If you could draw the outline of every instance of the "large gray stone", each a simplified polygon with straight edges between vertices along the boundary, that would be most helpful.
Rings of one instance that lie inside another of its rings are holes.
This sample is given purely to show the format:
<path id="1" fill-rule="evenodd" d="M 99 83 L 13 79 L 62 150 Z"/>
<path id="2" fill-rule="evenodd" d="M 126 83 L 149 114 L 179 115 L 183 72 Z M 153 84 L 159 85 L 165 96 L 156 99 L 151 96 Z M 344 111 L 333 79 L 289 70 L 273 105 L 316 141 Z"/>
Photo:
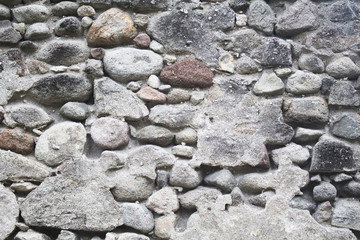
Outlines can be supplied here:
<path id="1" fill-rule="evenodd" d="M 329 100 L 329 105 L 348 106 L 360 106 L 360 97 L 353 85 L 348 81 L 337 81 L 332 85 L 330 89 Z"/>
<path id="2" fill-rule="evenodd" d="M 110 116 L 116 118 L 124 118 L 127 120 L 139 120 L 143 118 L 149 114 L 149 111 L 143 101 L 138 98 L 136 94 L 117 83 L 113 81 L 109 78 L 103 78 L 95 80 L 94 89 L 94 95 L 96 107 L 96 112 L 99 117 L 106 116 Z"/>
<path id="3" fill-rule="evenodd" d="M 338 1 L 330 5 L 328 18 L 333 22 L 347 22 L 349 21 L 358 19 L 360 16 L 360 12 L 359 5 L 357 5 L 353 2 L 347 1 L 345 5 L 343 2 Z"/>
<path id="4" fill-rule="evenodd" d="M 10 9 L 6 6 L 2 4 L 0 4 L 0 20 L 9 20 L 11 15 L 11 13 Z"/>
<path id="5" fill-rule="evenodd" d="M 326 67 L 326 72 L 330 75 L 336 78 L 343 78 L 356 79 L 359 75 L 360 77 L 360 67 L 359 67 L 348 57 L 341 57 L 335 59 L 329 63 Z"/>
<path id="6" fill-rule="evenodd" d="M 308 149 L 307 148 L 300 145 L 293 143 L 291 143 L 287 145 L 287 146 L 273 150 L 271 153 L 272 158 L 275 164 L 278 165 L 280 161 L 284 159 L 288 159 L 295 164 L 301 165 L 305 163 L 310 157 L 310 153 Z"/>
<path id="7" fill-rule="evenodd" d="M 112 49 L 106 50 L 104 60 L 104 67 L 106 72 L 116 81 L 124 83 L 133 80 L 139 80 L 148 78 L 152 74 L 157 74 L 161 71 L 163 64 L 163 60 L 161 56 L 149 50 L 143 50 L 131 48 L 116 48 Z"/>
<path id="8" fill-rule="evenodd" d="M 14 29 L 9 20 L 3 20 L 5 21 L 0 21 L 0 43 L 16 43 L 20 41 L 22 37 L 20 33 Z"/>
<path id="9" fill-rule="evenodd" d="M 120 205 L 122 209 L 123 207 L 123 217 L 124 225 L 130 227 L 143 233 L 147 233 L 154 229 L 154 219 L 153 215 L 149 209 L 147 209 L 145 205 L 136 203 L 123 203 Z"/>
<path id="10" fill-rule="evenodd" d="M 333 201 L 337 195 L 337 190 L 333 184 L 326 182 L 321 182 L 320 185 L 315 186 L 313 189 L 313 196 L 314 200 L 320 202 L 329 201 Z"/>
<path id="11" fill-rule="evenodd" d="M 205 177 L 204 181 L 207 185 L 214 186 L 219 188 L 225 192 L 231 192 L 236 185 L 237 183 L 237 181 L 233 175 L 230 171 L 226 169 L 222 169 L 222 170 L 215 172 Z"/>
<path id="12" fill-rule="evenodd" d="M 27 5 L 18 7 L 13 9 L 12 10 L 13 15 L 17 22 L 22 23 L 20 22 L 27 23 L 42 22 L 47 20 L 50 16 L 50 10 L 46 7 L 42 5 L 32 4 L 31 5 Z"/>
<path id="13" fill-rule="evenodd" d="M 155 11 L 164 10 L 171 6 L 172 1 L 162 0 L 154 0 L 156 1 L 148 0 L 134 0 L 130 1 L 131 6 L 135 11 L 142 12 L 151 12 Z M 123 0 L 113 0 L 115 3 Z"/>
<path id="14" fill-rule="evenodd" d="M 35 23 L 27 27 L 25 34 L 25 39 L 32 40 L 32 41 L 36 40 L 40 40 L 45 39 L 51 37 L 51 32 L 49 27 L 48 24 L 44 23 Z"/>
<path id="15" fill-rule="evenodd" d="M 0 220 L 1 224 L 0 233 L 0 239 L 5 239 L 12 233 L 15 228 L 15 225 L 18 219 L 19 213 L 19 207 L 16 198 L 15 194 L 13 193 L 7 188 L 0 184 Z"/>
<path id="16" fill-rule="evenodd" d="M 356 139 L 360 137 L 360 118 L 359 114 L 353 113 L 349 112 L 351 113 L 346 113 L 337 116 L 331 121 L 330 128 L 331 133 L 335 135 L 336 136 L 348 139 Z"/>
<path id="17" fill-rule="evenodd" d="M 145 143 L 153 144 L 165 147 L 171 144 L 174 137 L 174 134 L 169 130 L 165 128 L 157 126 L 150 125 L 150 126 L 145 127 L 137 131 L 136 136 L 136 137 L 140 142 Z"/>
<path id="18" fill-rule="evenodd" d="M 334 207 L 333 216 L 331 222 L 333 226 L 349 228 L 358 231 L 360 230 L 360 204 L 358 200 L 353 198 L 340 198 L 335 202 Z"/>
<path id="19" fill-rule="evenodd" d="M 0 150 L 0 181 L 31 181 L 40 182 L 50 175 L 50 169 L 38 162 L 19 154 L 9 151 Z"/>
<path id="20" fill-rule="evenodd" d="M 170 176 L 170 184 L 174 186 L 182 187 L 191 189 L 196 187 L 201 183 L 202 179 L 202 175 L 200 171 L 197 171 L 189 165 L 189 163 L 185 160 L 179 160 L 177 161 L 176 161 L 171 171 Z"/>
<path id="21" fill-rule="evenodd" d="M 56 16 L 62 17 L 63 16 L 76 16 L 77 14 L 77 9 L 79 8 L 79 4 L 75 2 L 67 1 L 61 1 L 53 6 L 52 9 L 52 13 Z"/>
<path id="22" fill-rule="evenodd" d="M 261 0 L 255 0 L 257 1 L 252 1 L 247 11 L 248 25 L 256 29 L 264 32 L 265 34 L 270 35 L 272 34 L 274 29 L 274 25 L 276 22 L 275 14 L 271 8 L 265 1 Z"/>
<path id="23" fill-rule="evenodd" d="M 144 235 L 129 232 L 123 233 L 110 233 L 112 232 L 108 233 L 107 232 L 105 240 L 150 240 L 150 238 Z"/>
<path id="24" fill-rule="evenodd" d="M 55 33 L 57 36 L 68 37 L 74 37 L 81 36 L 82 34 L 82 29 L 81 24 L 77 17 L 66 17 L 57 21 L 54 29 Z"/>
<path id="25" fill-rule="evenodd" d="M 286 91 L 290 93 L 297 94 L 309 94 L 316 93 L 320 90 L 322 83 L 322 82 L 321 78 L 317 75 L 311 73 L 305 72 L 298 70 L 288 78 L 286 86 Z"/>
<path id="26" fill-rule="evenodd" d="M 83 153 L 84 147 L 86 140 L 86 133 L 85 129 L 83 125 L 79 123 L 69 122 L 63 122 L 55 125 L 48 129 L 40 136 L 36 145 L 35 152 L 35 156 L 38 160 L 43 162 L 49 166 L 56 166 L 60 164 L 65 161 L 80 157 Z"/>
<path id="27" fill-rule="evenodd" d="M 68 102 L 61 107 L 59 111 L 62 116 L 74 121 L 80 121 L 84 120 L 89 116 L 90 112 L 88 105 L 84 104 L 86 103 L 74 102 Z"/>
<path id="28" fill-rule="evenodd" d="M 325 67 L 323 61 L 319 58 L 313 54 L 302 54 L 299 58 L 299 68 L 303 70 L 307 70 L 314 73 L 320 73 L 324 72 Z"/>
<path id="29" fill-rule="evenodd" d="M 220 191 L 216 189 L 207 187 L 200 186 L 195 189 L 189 191 L 179 196 L 180 203 L 183 208 L 190 209 L 190 210 L 195 209 L 199 209 L 205 205 L 205 206 L 216 202 L 217 198 L 222 195 Z"/>
<path id="30" fill-rule="evenodd" d="M 27 225 L 39 227 L 48 227 L 62 229 L 90 231 L 110 231 L 123 224 L 123 211 L 116 202 L 108 189 L 93 181 L 80 181 L 59 177 L 48 178 L 37 188 L 29 194 L 21 205 L 21 215 L 24 219 Z"/>
<path id="31" fill-rule="evenodd" d="M 158 214 L 169 214 L 173 212 L 176 212 L 179 208 L 179 203 L 177 195 L 175 190 L 169 187 L 165 187 L 152 194 L 148 199 L 146 203 L 146 206 L 150 209 Z"/>
<path id="32" fill-rule="evenodd" d="M 25 232 L 22 231 L 18 232 L 14 238 L 14 240 L 51 240 L 51 238 L 45 234 L 43 233 L 37 232 L 33 230 L 30 229 Z"/>

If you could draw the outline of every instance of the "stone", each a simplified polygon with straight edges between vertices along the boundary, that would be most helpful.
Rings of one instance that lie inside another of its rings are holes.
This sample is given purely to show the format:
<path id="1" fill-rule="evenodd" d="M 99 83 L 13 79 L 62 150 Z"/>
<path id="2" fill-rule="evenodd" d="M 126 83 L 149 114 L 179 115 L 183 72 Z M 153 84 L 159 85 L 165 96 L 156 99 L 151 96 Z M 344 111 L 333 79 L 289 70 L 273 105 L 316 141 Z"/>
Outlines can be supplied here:
<path id="1" fill-rule="evenodd" d="M 323 73 L 325 68 L 323 61 L 319 58 L 313 54 L 301 54 L 298 61 L 299 67 L 302 70 L 306 70 L 315 73 Z"/>
<path id="2" fill-rule="evenodd" d="M 30 193 L 27 196 L 21 205 L 21 214 L 24 219 L 26 224 L 30 226 L 43 227 L 48 227 L 60 229 L 87 231 L 110 231 L 123 224 L 123 210 L 119 207 L 108 189 L 93 181 L 78 181 L 59 176 L 47 178 L 40 186 Z"/>
<path id="3" fill-rule="evenodd" d="M 170 175 L 169 172 L 168 172 L 164 170 L 157 170 L 156 183 L 156 185 L 160 188 L 161 188 L 165 187 L 169 185 L 169 179 Z"/>
<path id="4" fill-rule="evenodd" d="M 342 184 L 339 186 L 338 187 L 339 191 L 339 195 L 342 197 L 359 197 L 360 195 L 360 183 L 352 180 L 352 181 L 347 182 Z"/>
<path id="5" fill-rule="evenodd" d="M 230 195 L 232 199 L 232 205 L 237 206 L 244 203 L 244 196 L 242 192 L 239 187 L 235 187 L 230 194 Z"/>
<path id="6" fill-rule="evenodd" d="M 79 1 L 81 5 L 85 5 L 83 4 L 89 5 L 95 8 L 96 9 L 100 9 L 109 8 L 111 5 L 111 0 L 79 0 L 78 3 Z"/>
<path id="7" fill-rule="evenodd" d="M 265 2 L 261 0 L 257 0 L 251 2 L 249 7 L 247 11 L 248 24 L 249 26 L 261 31 L 268 35 L 272 35 L 276 21 L 275 15 L 270 6 Z"/>
<path id="8" fill-rule="evenodd" d="M 0 148 L 7 150 L 11 150 L 11 151 L 25 155 L 27 155 L 34 151 L 34 141 L 33 136 L 32 136 L 21 129 L 0 129 Z"/>
<path id="9" fill-rule="evenodd" d="M 0 220 L 2 225 L 0 231 L 0 237 L 1 239 L 5 239 L 12 233 L 15 228 L 15 225 L 18 219 L 19 213 L 19 207 L 16 198 L 15 194 L 13 193 L 7 188 L 0 184 Z"/>
<path id="10" fill-rule="evenodd" d="M 150 45 L 151 40 L 149 36 L 145 33 L 141 33 L 137 35 L 134 39 L 134 41 L 133 39 L 135 45 L 140 48 L 148 48 Z"/>
<path id="11" fill-rule="evenodd" d="M 30 90 L 30 95 L 34 98 L 39 102 L 45 105 L 59 104 L 63 104 L 70 101 L 86 101 L 89 99 L 92 92 L 92 85 L 89 80 L 80 76 L 72 74 L 58 74 L 42 78 L 35 82 Z"/>
<path id="12" fill-rule="evenodd" d="M 154 226 L 154 219 L 153 215 L 149 209 L 147 209 L 145 205 L 136 203 L 123 203 L 120 205 L 122 209 L 123 207 L 123 217 L 124 225 L 130 227 L 143 233 L 148 233 L 153 230 Z"/>
<path id="13" fill-rule="evenodd" d="M 234 73 L 235 66 L 234 59 L 232 55 L 228 53 L 227 53 L 223 55 L 219 58 L 219 70 L 231 73 Z"/>
<path id="14" fill-rule="evenodd" d="M 134 92 L 136 92 L 140 90 L 141 88 L 141 82 L 139 81 L 133 81 L 129 82 L 126 86 L 126 88 Z"/>
<path id="15" fill-rule="evenodd" d="M 27 27 L 25 35 L 25 39 L 32 40 L 42 40 L 51 37 L 51 33 L 48 24 L 44 23 L 35 23 Z"/>
<path id="16" fill-rule="evenodd" d="M 359 95 L 352 84 L 350 82 L 346 81 L 337 81 L 332 85 L 330 89 L 329 100 L 329 105 L 346 106 L 360 106 L 360 99 Z"/>
<path id="17" fill-rule="evenodd" d="M 53 6 L 52 9 L 52 13 L 53 15 L 61 17 L 66 16 L 76 16 L 77 12 L 78 7 L 79 9 L 79 4 L 75 2 L 69 1 L 61 1 Z"/>
<path id="18" fill-rule="evenodd" d="M 286 90 L 287 92 L 300 95 L 301 94 L 309 94 L 316 93 L 320 90 L 322 83 L 322 81 L 320 77 L 314 74 L 298 70 L 294 73 L 287 79 Z"/>
<path id="19" fill-rule="evenodd" d="M 129 131 L 129 127 L 127 123 L 123 121 L 114 118 L 108 117 L 102 117 L 93 122 L 91 126 L 91 137 L 97 146 L 103 149 L 117 149 L 123 147 L 127 145 L 129 141 L 129 137 L 128 133 Z"/>
<path id="20" fill-rule="evenodd" d="M 66 17 L 57 21 L 55 27 L 54 31 L 57 36 L 66 37 L 73 37 L 80 36 L 82 35 L 82 31 L 81 24 L 77 17 Z"/>
<path id="21" fill-rule="evenodd" d="M 147 102 L 159 104 L 167 102 L 166 101 L 166 95 L 150 87 L 143 87 L 145 88 L 141 88 L 137 93 L 137 96 L 144 101 Z"/>
<path id="22" fill-rule="evenodd" d="M 179 203 L 177 195 L 174 189 L 169 187 L 165 187 L 152 194 L 148 199 L 146 203 L 146 206 L 150 209 L 158 214 L 169 214 L 169 213 L 177 211 L 179 208 Z"/>
<path id="23" fill-rule="evenodd" d="M 304 123 L 324 123 L 328 121 L 329 117 L 329 112 L 328 107 L 326 102 L 323 98 L 319 97 L 306 97 L 304 98 L 293 98 L 285 99 L 284 104 L 283 102 L 284 116 L 285 120 L 289 122 Z"/>
<path id="24" fill-rule="evenodd" d="M 337 196 L 337 190 L 333 184 L 326 182 L 321 182 L 321 183 L 313 188 L 313 197 L 315 201 L 321 202 L 330 201 L 334 201 L 336 196 Z"/>
<path id="25" fill-rule="evenodd" d="M 353 140 L 359 138 L 360 136 L 360 115 L 355 113 L 348 112 L 340 115 L 337 115 L 330 124 L 330 130 L 333 135 L 344 138 Z"/>
<path id="26" fill-rule="evenodd" d="M 95 9 L 91 6 L 87 5 L 82 5 L 84 6 L 80 6 L 77 10 L 77 15 L 80 17 L 91 17 L 95 15 L 96 13 Z"/>
<path id="27" fill-rule="evenodd" d="M 287 77 L 292 73 L 292 69 L 290 68 L 277 68 L 275 69 L 274 70 L 275 73 L 278 77 L 283 78 Z"/>
<path id="28" fill-rule="evenodd" d="M 39 138 L 36 145 L 35 150 L 35 155 L 36 159 L 44 163 L 49 166 L 53 167 L 58 165 L 66 161 L 81 157 L 83 153 L 86 140 L 86 133 L 85 129 L 83 125 L 79 123 L 69 122 L 61 122 L 53 126 L 45 131 Z"/>
<path id="29" fill-rule="evenodd" d="M 251 196 L 248 200 L 249 203 L 253 205 L 265 208 L 266 204 L 271 197 L 275 195 L 273 191 L 264 191 L 263 193 L 253 196 Z"/>
<path id="30" fill-rule="evenodd" d="M 305 147 L 303 147 L 300 145 L 293 143 L 291 143 L 286 146 L 281 148 L 276 149 L 271 151 L 271 155 L 273 160 L 276 165 L 278 165 L 280 161 L 283 161 L 283 159 L 287 159 L 294 163 L 294 164 L 303 165 L 310 158 L 310 154 L 309 150 Z"/>
<path id="31" fill-rule="evenodd" d="M 162 127 L 151 125 L 143 128 L 138 131 L 137 130 L 136 137 L 140 143 L 148 143 L 158 145 L 164 147 L 165 147 L 171 144 L 174 137 L 173 133 L 167 129 Z"/>
<path id="32" fill-rule="evenodd" d="M 97 116 L 110 116 L 116 118 L 124 118 L 127 120 L 139 120 L 143 118 L 149 114 L 149 111 L 143 102 L 143 101 L 138 98 L 135 93 L 134 93 L 117 83 L 113 81 L 109 78 L 96 79 L 94 85 L 94 95 L 96 107 L 96 112 Z M 123 103 L 120 105 L 117 103 Z"/>
<path id="33" fill-rule="evenodd" d="M 0 154 L 1 160 L 0 164 L 1 168 L 0 175 L 0 181 L 33 181 L 40 182 L 50 175 L 49 169 L 48 169 L 43 165 L 35 161 L 16 153 L 9 151 L 0 150 Z"/>
<path id="34" fill-rule="evenodd" d="M 241 74 L 246 74 L 257 73 L 260 69 L 259 64 L 253 60 L 253 59 L 246 55 L 243 55 L 245 56 L 241 56 L 237 61 L 236 59 L 236 71 Z"/>
<path id="35" fill-rule="evenodd" d="M 360 227 L 360 221 L 359 217 L 360 211 L 360 204 L 358 200 L 353 198 L 341 198 L 334 202 L 333 217 L 332 215 L 331 225 L 339 227 L 343 227 L 352 229 L 358 231 L 359 231 Z"/>
<path id="36" fill-rule="evenodd" d="M 91 56 L 95 59 L 98 60 L 102 60 L 105 55 L 105 50 L 102 48 L 92 48 L 90 51 Z"/>
<path id="37" fill-rule="evenodd" d="M 325 133 L 323 130 L 310 129 L 298 127 L 295 134 L 294 139 L 295 140 L 298 142 L 308 142 L 315 141 Z"/>
<path id="38" fill-rule="evenodd" d="M 172 150 L 172 154 L 174 154 L 176 156 L 186 158 L 192 158 L 194 150 L 193 147 L 180 145 L 179 145 L 172 147 L 171 152 Z"/>
<path id="39" fill-rule="evenodd" d="M 101 60 L 91 59 L 87 59 L 85 63 L 85 67 L 83 71 L 86 73 L 87 77 L 94 79 L 96 78 L 100 78 L 104 76 L 103 68 L 103 64 Z"/>
<path id="40" fill-rule="evenodd" d="M 89 54 L 89 50 L 87 46 L 83 41 L 77 40 L 54 40 L 52 41 L 46 42 L 38 52 L 36 56 L 37 59 L 43 61 L 52 65 L 63 65 L 68 66 L 79 63 L 84 61 L 88 58 Z"/>
<path id="41" fill-rule="evenodd" d="M 247 25 L 248 19 L 246 15 L 244 14 L 236 14 L 236 26 L 241 27 L 243 27 Z"/>
<path id="42" fill-rule="evenodd" d="M 183 160 L 180 160 L 176 161 L 171 171 L 170 176 L 170 184 L 174 186 L 182 187 L 191 189 L 195 188 L 201 183 L 202 179 L 202 175 L 200 171 L 196 171 L 195 169 L 191 167 L 187 161 Z"/>
<path id="43" fill-rule="evenodd" d="M 22 52 L 29 53 L 34 53 L 37 49 L 38 47 L 34 42 L 30 41 L 23 41 L 19 43 L 19 46 Z"/>
<path id="44" fill-rule="evenodd" d="M 90 17 L 83 17 L 81 20 L 81 26 L 86 29 L 90 27 L 92 25 L 93 21 Z"/>
<path id="45" fill-rule="evenodd" d="M 198 87 L 203 88 L 211 86 L 214 75 L 211 70 L 198 60 L 190 58 L 185 59 L 181 60 L 170 66 L 166 66 L 161 72 L 160 76 L 160 80 L 165 83 L 167 83 L 174 87 L 178 87 L 191 88 Z"/>
<path id="46" fill-rule="evenodd" d="M 105 240 L 150 240 L 150 238 L 144 235 L 128 232 L 124 233 L 107 233 L 106 236 Z"/>
<path id="47" fill-rule="evenodd" d="M 335 22 L 344 22 L 354 20 L 359 16 L 360 12 L 359 8 L 354 3 L 350 2 L 346 4 L 341 4 L 341 2 L 335 2 L 330 6 L 329 11 L 329 17 L 330 21 Z"/>
<path id="48" fill-rule="evenodd" d="M 178 88 L 173 88 L 167 95 L 167 102 L 171 104 L 177 104 L 185 102 L 190 100 L 191 95 L 190 94 L 187 90 L 182 89 Z"/>
<path id="49" fill-rule="evenodd" d="M 204 181 L 207 185 L 214 186 L 221 189 L 223 191 L 227 193 L 231 192 L 235 187 L 237 184 L 237 182 L 235 178 L 232 173 L 228 170 L 227 169 L 224 169 L 217 171 L 209 175 L 204 178 Z"/>
<path id="50" fill-rule="evenodd" d="M 329 63 L 326 67 L 326 72 L 331 76 L 335 78 L 343 78 L 356 79 L 360 74 L 360 67 L 359 67 L 348 57 L 341 57 L 335 59 Z"/>
<path id="51" fill-rule="evenodd" d="M 354 158 L 354 153 L 351 147 L 344 143 L 344 142 L 332 140 L 324 140 L 319 142 L 314 146 L 310 170 L 310 172 L 322 172 L 329 173 L 346 172 L 350 172 L 356 170 L 356 166 Z"/>
<path id="52" fill-rule="evenodd" d="M 290 207 L 303 210 L 314 211 L 316 207 L 316 203 L 312 198 L 306 197 L 296 196 L 291 200 L 290 205 Z"/>
<path id="53" fill-rule="evenodd" d="M 131 48 L 115 48 L 107 50 L 104 59 L 103 58 L 105 71 L 109 74 L 111 78 L 119 82 L 124 83 L 128 82 L 132 80 L 140 80 L 148 78 L 151 74 L 158 74 L 161 70 L 163 65 L 163 61 L 161 56 L 149 50 L 143 50 Z"/>
<path id="54" fill-rule="evenodd" d="M 306 31 L 313 30 L 318 27 L 318 15 L 317 6 L 313 3 L 308 0 L 302 0 L 298 1 L 285 10 L 284 13 L 277 18 L 277 23 L 275 29 L 277 34 L 284 37 L 290 37 Z"/>
<path id="55" fill-rule="evenodd" d="M 193 190 L 191 190 L 180 196 L 179 197 L 180 203 L 183 208 L 190 209 L 198 209 L 210 203 L 214 203 L 221 194 L 222 193 L 218 190 L 213 188 L 203 187 L 201 186 Z"/>
<path id="56" fill-rule="evenodd" d="M 181 144 L 183 143 L 187 144 L 192 145 L 196 144 L 197 140 L 197 132 L 192 128 L 185 128 L 179 132 L 175 134 L 175 141 L 177 144 Z"/>
<path id="57" fill-rule="evenodd" d="M 61 231 L 56 240 L 79 240 L 79 236 L 76 234 L 70 231 L 65 230 L 61 230 Z"/>
<path id="58" fill-rule="evenodd" d="M 10 21 L 8 20 L 2 20 L 4 21 L 0 21 L 0 43 L 16 43 L 20 41 L 22 37 L 20 33 L 13 28 Z"/>
<path id="59" fill-rule="evenodd" d="M 0 3 L 5 5 L 9 7 L 14 7 L 12 6 L 20 4 L 23 2 L 20 0 L 0 0 Z"/>
<path id="60" fill-rule="evenodd" d="M 112 47 L 122 45 L 128 42 L 135 37 L 137 32 L 135 26 L 134 28 L 134 23 L 128 13 L 126 13 L 116 8 L 112 8 L 99 15 L 90 28 L 87 37 L 88 44 L 91 46 L 104 47 Z"/>
<path id="61" fill-rule="evenodd" d="M 12 13 L 16 21 L 20 23 L 28 23 L 26 24 L 37 22 L 43 22 L 47 20 L 50 16 L 50 11 L 47 7 L 40 5 L 35 4 L 31 4 L 31 5 L 22 6 L 18 7 L 12 9 Z"/>
<path id="62" fill-rule="evenodd" d="M 59 111 L 62 116 L 68 119 L 75 121 L 82 121 L 86 119 L 89 116 L 90 112 L 88 105 L 84 104 L 86 103 L 76 102 L 68 102 L 61 107 Z"/>
<path id="63" fill-rule="evenodd" d="M 337 80 L 334 78 L 330 76 L 326 76 L 322 78 L 322 86 L 320 90 L 320 93 L 328 96 L 330 92 L 330 90 L 332 86 Z"/>
<path id="64" fill-rule="evenodd" d="M 11 15 L 11 13 L 10 9 L 6 6 L 2 4 L 0 4 L 0 20 L 9 20 Z"/>
<path id="65" fill-rule="evenodd" d="M 19 126 L 31 129 L 37 128 L 38 129 L 44 128 L 54 121 L 43 109 L 38 107 L 34 105 L 26 104 L 21 104 L 10 107 L 6 107 L 5 120 L 5 124 L 10 127 L 14 127 Z"/>
<path id="66" fill-rule="evenodd" d="M 231 8 L 235 10 L 236 11 L 244 11 L 248 8 L 249 4 L 249 0 L 230 0 L 229 4 Z"/>
<path id="67" fill-rule="evenodd" d="M 272 70 L 268 71 L 264 71 L 260 78 L 255 84 L 253 89 L 253 93 L 257 95 L 276 95 L 281 94 L 284 90 L 284 86 L 285 86 L 282 80 L 278 77 L 276 75 Z"/>
<path id="68" fill-rule="evenodd" d="M 331 220 L 332 212 L 332 206 L 329 200 L 318 205 L 313 215 L 314 218 L 317 222 L 322 223 L 328 222 Z"/>
<path id="69" fill-rule="evenodd" d="M 136 27 L 141 28 L 146 28 L 148 26 L 149 20 L 149 16 L 145 14 L 136 14 L 133 19 L 134 23 L 135 23 Z"/>
<path id="70" fill-rule="evenodd" d="M 165 127 L 171 128 L 196 127 L 196 109 L 190 105 L 184 104 L 178 104 L 176 105 L 158 105 L 152 108 L 151 109 L 149 117 L 150 121 L 153 123 L 161 125 Z"/>
<path id="71" fill-rule="evenodd" d="M 349 181 L 353 179 L 352 176 L 349 175 L 344 173 L 340 173 L 338 174 L 332 175 L 331 174 L 330 179 L 336 183 L 340 182 Z"/>
<path id="72" fill-rule="evenodd" d="M 21 231 L 16 234 L 14 238 L 14 240 L 51 240 L 51 238 L 45 234 L 29 229 L 28 231 L 24 232 Z"/>
<path id="73" fill-rule="evenodd" d="M 166 93 L 168 93 L 170 91 L 171 87 L 171 85 L 165 84 L 161 85 L 160 84 L 159 91 Z"/>
<path id="74" fill-rule="evenodd" d="M 34 184 L 30 182 L 21 182 L 17 183 L 12 183 L 10 187 L 11 190 L 16 192 L 19 193 L 26 193 L 26 194 L 37 188 L 37 185 Z"/>
<path id="75" fill-rule="evenodd" d="M 132 1 L 131 2 L 131 6 L 135 11 L 140 12 L 151 12 L 155 11 L 164 10 L 170 7 L 171 2 L 166 1 L 162 0 L 157 0 L 153 1 L 149 0 L 134 0 Z"/>
<path id="76" fill-rule="evenodd" d="M 169 239 L 171 236 L 172 231 L 174 231 L 176 225 L 177 219 L 177 215 L 175 214 L 167 214 L 169 215 L 162 216 L 155 219 L 155 223 L 154 234 L 158 237 L 164 239 Z"/>
<path id="77" fill-rule="evenodd" d="M 165 50 L 163 45 L 160 43 L 154 40 L 152 40 L 149 45 L 149 48 L 153 51 L 159 54 L 165 53 L 164 52 Z"/>
<path id="78" fill-rule="evenodd" d="M 155 75 L 150 75 L 147 81 L 147 85 L 155 89 L 159 89 L 159 88 L 161 84 L 160 79 Z"/>

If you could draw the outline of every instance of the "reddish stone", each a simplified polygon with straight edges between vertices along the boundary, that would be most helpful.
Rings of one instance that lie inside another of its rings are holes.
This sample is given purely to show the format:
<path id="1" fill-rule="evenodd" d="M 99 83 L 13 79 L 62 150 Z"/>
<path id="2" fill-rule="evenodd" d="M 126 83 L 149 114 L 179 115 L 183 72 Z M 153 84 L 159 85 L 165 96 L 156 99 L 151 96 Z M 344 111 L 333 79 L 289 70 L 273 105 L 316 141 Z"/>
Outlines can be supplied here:
<path id="1" fill-rule="evenodd" d="M 31 153 L 33 151 L 34 147 L 34 141 L 32 136 L 19 129 L 3 129 L 1 130 L 0 131 L 0 148 L 7 150 L 10 150 L 17 153 L 26 155 Z"/>
<path id="2" fill-rule="evenodd" d="M 195 59 L 187 58 L 176 63 L 170 66 L 165 67 L 160 74 L 160 78 L 164 83 L 168 83 L 174 87 L 181 87 L 188 88 L 199 87 L 203 88 L 211 86 L 213 84 L 212 80 L 214 76 L 213 72 L 201 62 Z"/>
<path id="3" fill-rule="evenodd" d="M 100 60 L 102 60 L 105 54 L 105 50 L 102 48 L 92 48 L 90 52 L 92 57 L 95 59 Z"/>
<path id="4" fill-rule="evenodd" d="M 134 43 L 137 47 L 142 48 L 148 48 L 150 44 L 151 40 L 149 36 L 145 33 L 140 33 L 142 34 L 138 34 L 134 39 Z"/>
<path id="5" fill-rule="evenodd" d="M 150 87 L 146 87 L 144 88 L 143 88 L 137 92 L 137 96 L 141 99 L 148 102 L 159 103 L 165 103 L 166 101 L 166 95 Z"/>

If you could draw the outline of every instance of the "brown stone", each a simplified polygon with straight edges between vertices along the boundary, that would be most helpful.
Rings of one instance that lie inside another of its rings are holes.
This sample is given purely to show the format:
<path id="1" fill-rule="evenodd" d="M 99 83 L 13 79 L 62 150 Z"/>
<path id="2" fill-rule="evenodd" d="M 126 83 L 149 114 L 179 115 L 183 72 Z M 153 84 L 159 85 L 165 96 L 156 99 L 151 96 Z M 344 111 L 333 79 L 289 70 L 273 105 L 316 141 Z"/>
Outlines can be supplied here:
<path id="1" fill-rule="evenodd" d="M 111 8 L 100 15 L 94 22 L 90 28 L 88 33 L 87 40 L 90 46 L 112 47 L 124 44 L 131 41 L 136 35 L 136 29 L 130 15 L 120 10 L 115 8 Z"/>
<path id="2" fill-rule="evenodd" d="M 26 155 L 31 153 L 34 149 L 34 141 L 32 136 L 24 132 L 23 130 L 19 129 L 1 129 L 0 132 L 0 148 L 7 150 L 10 150 L 17 153 Z"/>
<path id="3" fill-rule="evenodd" d="M 165 103 L 166 101 L 166 95 L 150 87 L 146 87 L 144 88 L 143 88 L 137 92 L 137 96 L 144 101 L 148 102 L 159 103 Z"/>
<path id="4" fill-rule="evenodd" d="M 92 57 L 95 59 L 100 60 L 102 60 L 103 59 L 105 54 L 105 50 L 102 48 L 92 48 L 90 52 Z"/>
<path id="5" fill-rule="evenodd" d="M 148 48 L 150 44 L 151 40 L 149 36 L 145 33 L 140 33 L 142 34 L 138 34 L 134 39 L 134 43 L 137 47 L 142 48 Z"/>
<path id="6" fill-rule="evenodd" d="M 195 59 L 189 58 L 180 61 L 170 66 L 165 67 L 160 74 L 160 78 L 164 83 L 168 83 L 174 87 L 181 87 L 188 88 L 199 87 L 203 88 L 208 87 L 212 85 L 212 80 L 214 76 L 213 72 L 201 62 Z"/>

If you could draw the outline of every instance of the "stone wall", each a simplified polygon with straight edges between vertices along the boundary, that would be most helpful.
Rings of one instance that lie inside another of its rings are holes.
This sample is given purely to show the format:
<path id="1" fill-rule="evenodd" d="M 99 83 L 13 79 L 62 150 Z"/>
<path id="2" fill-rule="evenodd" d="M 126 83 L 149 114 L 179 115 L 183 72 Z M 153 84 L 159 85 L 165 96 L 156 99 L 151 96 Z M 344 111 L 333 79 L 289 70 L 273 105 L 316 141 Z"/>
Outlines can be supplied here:
<path id="1" fill-rule="evenodd" d="M 128 240 L 169 239 L 180 240 L 287 239 L 291 240 L 328 239 L 344 240 L 357 239 L 360 229 L 360 110 L 360 4 L 358 0 L 143 0 L 83 0 L 71 1 L 49 0 L 0 0 L 0 239 L 35 240 Z"/>

